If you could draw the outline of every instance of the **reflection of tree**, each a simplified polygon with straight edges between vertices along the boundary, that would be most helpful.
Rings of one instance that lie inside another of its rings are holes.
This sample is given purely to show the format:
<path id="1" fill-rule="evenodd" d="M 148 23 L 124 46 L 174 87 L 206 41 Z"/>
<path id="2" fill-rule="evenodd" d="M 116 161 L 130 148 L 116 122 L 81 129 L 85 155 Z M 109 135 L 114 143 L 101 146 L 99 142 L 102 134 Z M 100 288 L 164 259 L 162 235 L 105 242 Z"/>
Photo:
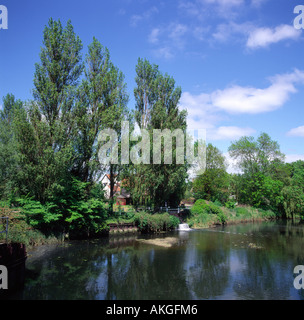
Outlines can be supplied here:
<path id="1" fill-rule="evenodd" d="M 304 264 L 304 226 L 298 225 L 255 224 L 253 230 L 249 225 L 225 227 L 224 232 L 190 232 L 188 238 L 181 238 L 178 247 L 163 248 L 137 242 L 135 239 L 118 239 L 113 246 L 109 239 L 84 242 L 75 242 L 68 246 L 58 247 L 39 257 L 31 256 L 27 261 L 27 266 L 31 271 L 31 277 L 27 278 L 23 298 L 28 299 L 151 299 L 196 299 L 221 298 L 227 290 L 233 289 L 236 297 L 243 299 L 278 299 L 303 298 L 303 291 L 293 289 L 293 270 L 295 266 Z M 248 247 L 249 243 L 257 244 L 257 247 Z"/>
<path id="2" fill-rule="evenodd" d="M 87 246 L 83 244 L 65 247 L 60 247 L 50 251 L 47 255 L 27 264 L 27 268 L 31 270 L 35 277 L 31 279 L 27 279 L 23 296 L 26 299 L 93 299 L 95 295 L 94 289 L 87 292 L 86 289 L 91 280 L 97 278 L 101 271 L 99 266 L 104 265 L 105 257 L 100 254 L 100 249 L 96 246 L 87 244 Z"/>
<path id="3" fill-rule="evenodd" d="M 234 283 L 233 287 L 238 296 L 242 298 L 253 299 L 290 299 L 292 293 L 293 297 L 297 297 L 297 293 L 293 291 L 293 268 L 299 264 L 304 264 L 304 230 L 303 226 L 293 224 L 290 220 L 282 224 L 282 222 L 272 224 L 257 224 L 259 232 L 252 238 L 254 242 L 258 242 L 262 249 L 250 249 L 241 252 L 245 260 L 246 266 L 238 276 Z M 303 299 L 299 291 L 299 298 Z"/>
<path id="4" fill-rule="evenodd" d="M 189 299 L 189 295 L 185 281 L 185 274 L 183 268 L 183 262 L 184 256 L 182 252 L 178 250 L 152 247 L 148 250 L 147 245 L 143 245 L 131 255 L 124 255 L 124 253 L 119 253 L 115 260 L 113 267 L 115 271 L 115 278 L 113 278 L 112 288 L 108 288 L 113 291 L 117 299 Z"/>
<path id="5" fill-rule="evenodd" d="M 269 299 L 289 299 L 289 292 L 292 282 L 292 274 L 288 271 L 293 269 L 289 264 L 285 265 L 279 262 L 273 261 L 265 250 L 246 250 L 247 265 L 238 276 L 234 283 L 233 288 L 238 296 L 243 299 L 258 299 L 262 300 Z"/>
<path id="6" fill-rule="evenodd" d="M 189 258 L 187 262 L 188 275 L 187 279 L 189 284 L 188 287 L 195 299 L 204 299 L 213 298 L 222 295 L 227 285 L 229 277 L 229 265 L 228 261 L 229 255 L 229 248 L 224 244 L 222 235 L 218 233 L 204 233 L 199 241 L 199 247 L 194 250 L 189 249 Z"/>

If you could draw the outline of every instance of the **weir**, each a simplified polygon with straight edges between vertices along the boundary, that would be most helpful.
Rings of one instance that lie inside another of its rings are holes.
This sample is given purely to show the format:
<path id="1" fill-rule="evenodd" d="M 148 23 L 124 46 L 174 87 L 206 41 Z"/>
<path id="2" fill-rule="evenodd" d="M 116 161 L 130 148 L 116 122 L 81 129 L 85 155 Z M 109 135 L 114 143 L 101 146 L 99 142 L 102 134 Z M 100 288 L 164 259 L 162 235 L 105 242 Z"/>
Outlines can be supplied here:
<path id="1" fill-rule="evenodd" d="M 180 231 L 188 231 L 192 230 L 189 226 L 188 224 L 184 223 L 183 224 L 179 224 L 178 229 Z"/>

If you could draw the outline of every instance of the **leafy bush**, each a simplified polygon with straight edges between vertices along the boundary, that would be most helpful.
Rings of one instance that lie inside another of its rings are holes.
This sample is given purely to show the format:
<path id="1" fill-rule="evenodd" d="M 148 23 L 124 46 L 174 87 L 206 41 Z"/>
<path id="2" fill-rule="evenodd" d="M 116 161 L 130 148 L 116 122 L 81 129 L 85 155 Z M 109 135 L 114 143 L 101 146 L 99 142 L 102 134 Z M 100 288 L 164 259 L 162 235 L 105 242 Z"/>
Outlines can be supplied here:
<path id="1" fill-rule="evenodd" d="M 225 203 L 225 207 L 229 209 L 234 209 L 235 207 L 235 201 L 232 201 L 230 200 Z"/>
<path id="2" fill-rule="evenodd" d="M 151 215 L 151 214 L 145 212 L 135 213 L 135 222 L 138 227 L 139 230 L 144 233 L 153 233 L 163 231 L 171 230 L 177 227 L 179 223 L 180 223 L 178 218 L 174 216 L 169 215 L 168 213 L 158 214 Z"/>
<path id="3" fill-rule="evenodd" d="M 62 216 L 62 214 L 51 212 L 54 208 L 54 204 L 50 203 L 43 205 L 38 201 L 33 200 L 28 198 L 21 198 L 16 200 L 22 209 L 22 212 L 25 216 L 25 220 L 29 225 L 33 227 L 40 228 L 46 224 L 51 224 L 54 222 L 59 220 Z"/>
<path id="4" fill-rule="evenodd" d="M 207 205 L 205 200 L 200 199 L 196 201 L 191 209 L 191 213 L 195 215 L 203 214 L 204 213 L 208 213 L 209 209 L 208 205 Z"/>
<path id="5" fill-rule="evenodd" d="M 210 201 L 208 205 L 205 200 L 200 199 L 198 200 L 197 200 L 191 209 L 192 214 L 197 215 L 206 213 L 209 214 L 217 214 L 221 213 L 221 211 L 220 207 L 215 204 L 211 202 Z"/>
<path id="6" fill-rule="evenodd" d="M 221 211 L 217 214 L 218 221 L 219 223 L 224 224 L 226 223 L 227 219 L 226 215 Z"/>
<path id="7" fill-rule="evenodd" d="M 218 215 L 222 213 L 222 210 L 216 205 L 210 202 L 209 207 L 209 212 L 210 214 L 214 214 Z"/>
<path id="8" fill-rule="evenodd" d="M 221 207 L 222 205 L 222 204 L 217 198 L 213 203 L 217 206 Z"/>
<path id="9" fill-rule="evenodd" d="M 51 200 L 43 204 L 28 197 L 17 199 L 16 201 L 24 215 L 25 220 L 30 226 L 40 230 L 46 234 L 51 234 L 54 230 L 57 233 L 67 233 L 71 238 L 87 237 L 100 234 L 106 227 L 107 210 L 104 202 L 87 194 L 86 192 L 86 188 L 88 184 L 73 178 L 70 183 L 67 189 L 63 190 L 61 195 L 55 194 Z"/>

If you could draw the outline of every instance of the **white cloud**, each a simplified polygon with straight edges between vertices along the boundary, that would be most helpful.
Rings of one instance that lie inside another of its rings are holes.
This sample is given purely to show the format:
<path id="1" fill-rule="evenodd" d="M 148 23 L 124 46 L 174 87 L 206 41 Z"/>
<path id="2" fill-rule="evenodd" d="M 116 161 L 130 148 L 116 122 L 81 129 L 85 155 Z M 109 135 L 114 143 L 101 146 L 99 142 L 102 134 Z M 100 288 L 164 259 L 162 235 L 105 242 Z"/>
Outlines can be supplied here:
<path id="1" fill-rule="evenodd" d="M 240 39 L 240 35 L 243 35 L 247 37 L 250 32 L 253 28 L 253 27 L 252 23 L 246 22 L 248 23 L 243 23 L 239 24 L 232 21 L 229 22 L 220 24 L 216 27 L 216 31 L 212 34 L 212 39 L 221 42 L 230 42 L 232 37 L 237 34 L 237 39 L 239 40 Z"/>
<path id="2" fill-rule="evenodd" d="M 130 19 L 130 23 L 132 27 L 137 27 L 137 26 L 140 22 L 145 21 L 151 18 L 153 14 L 155 14 L 159 12 L 158 8 L 155 6 L 152 7 L 141 14 L 136 14 L 132 15 Z"/>
<path id="3" fill-rule="evenodd" d="M 255 133 L 254 129 L 247 127 L 243 128 L 235 126 L 224 126 L 216 127 L 219 122 L 228 118 L 224 115 L 210 103 L 210 95 L 203 93 L 199 95 L 191 95 L 188 91 L 182 94 L 180 102 L 180 109 L 186 109 L 188 113 L 187 124 L 189 130 L 200 129 L 207 129 L 207 140 L 232 140 L 237 139 L 243 136 L 248 135 Z"/>
<path id="4" fill-rule="evenodd" d="M 235 85 L 223 90 L 217 90 L 211 94 L 211 99 L 214 106 L 223 110 L 229 113 L 242 113 L 255 114 L 273 111 L 279 108 L 288 100 L 291 93 L 295 93 L 297 91 L 294 85 L 297 83 L 304 83 L 304 71 L 295 70 L 293 73 L 275 76 L 270 79 L 271 85 L 267 88 L 262 89 L 253 87 L 243 87 Z"/>
<path id="5" fill-rule="evenodd" d="M 254 129 L 247 127 L 244 128 L 232 126 L 222 126 L 218 127 L 219 122 L 225 120 L 229 120 L 229 114 L 255 114 L 273 111 L 283 106 L 289 98 L 291 94 L 296 92 L 295 84 L 301 83 L 304 84 L 304 72 L 296 69 L 294 72 L 275 76 L 270 79 L 271 85 L 264 89 L 252 87 L 233 86 L 220 90 L 216 90 L 210 93 L 203 93 L 195 95 L 188 92 L 183 93 L 180 100 L 180 109 L 187 109 L 188 115 L 187 121 L 189 129 L 207 129 L 207 133 L 211 139 L 216 140 L 231 139 L 236 139 L 245 135 L 250 135 L 254 133 Z M 303 129 L 302 127 L 304 137 L 304 126 Z"/>
<path id="6" fill-rule="evenodd" d="M 238 139 L 243 136 L 249 136 L 257 132 L 253 129 L 248 127 L 243 128 L 234 126 L 222 126 L 220 127 L 212 130 L 208 130 L 207 133 L 207 138 L 211 140 L 233 140 Z"/>
<path id="7" fill-rule="evenodd" d="M 304 126 L 299 126 L 299 127 L 291 129 L 287 134 L 289 136 L 291 136 L 304 137 Z"/>
<path id="8" fill-rule="evenodd" d="M 238 6 L 243 4 L 244 2 L 244 0 L 202 0 L 203 3 L 212 4 L 216 4 L 216 5 L 228 7 L 233 6 Z"/>
<path id="9" fill-rule="evenodd" d="M 151 32 L 149 36 L 149 42 L 152 43 L 158 43 L 159 40 L 160 30 L 159 28 L 154 28 Z"/>
<path id="10" fill-rule="evenodd" d="M 160 58 L 163 58 L 167 60 L 171 59 L 175 56 L 174 55 L 171 48 L 167 46 L 163 46 L 165 47 L 160 47 L 152 51 L 154 52 L 152 53 L 156 54 L 154 55 Z"/>
<path id="11" fill-rule="evenodd" d="M 223 115 L 218 114 L 217 109 L 216 111 L 210 102 L 210 95 L 205 93 L 197 95 L 193 95 L 188 92 L 184 92 L 181 97 L 180 101 L 180 105 L 181 109 L 186 109 L 188 113 L 188 117 L 187 120 L 189 129 L 207 129 L 214 128 L 215 124 L 223 118 Z"/>
<path id="12" fill-rule="evenodd" d="M 247 47 L 253 49 L 269 46 L 271 44 L 290 39 L 294 40 L 298 39 L 301 35 L 300 31 L 295 29 L 292 25 L 280 25 L 273 29 L 269 28 L 257 28 L 251 31 L 248 38 L 247 43 Z"/>
<path id="13" fill-rule="evenodd" d="M 179 23 L 170 23 L 169 25 L 155 28 L 153 28 L 148 38 L 149 42 L 157 47 L 153 50 L 154 54 L 158 57 L 163 57 L 161 58 L 169 59 L 173 58 L 176 53 L 184 49 L 187 39 L 186 35 L 187 35 L 189 31 L 189 27 L 187 25 Z"/>
<path id="14" fill-rule="evenodd" d="M 231 174 L 235 174 L 242 173 L 242 170 L 240 170 L 237 160 L 231 158 L 228 151 L 222 155 L 225 157 L 225 158 L 227 166 L 227 172 Z"/>
<path id="15" fill-rule="evenodd" d="M 290 155 L 286 155 L 285 160 L 286 163 L 290 163 L 295 162 L 299 160 L 303 160 L 304 162 L 304 154 L 288 154 Z"/>

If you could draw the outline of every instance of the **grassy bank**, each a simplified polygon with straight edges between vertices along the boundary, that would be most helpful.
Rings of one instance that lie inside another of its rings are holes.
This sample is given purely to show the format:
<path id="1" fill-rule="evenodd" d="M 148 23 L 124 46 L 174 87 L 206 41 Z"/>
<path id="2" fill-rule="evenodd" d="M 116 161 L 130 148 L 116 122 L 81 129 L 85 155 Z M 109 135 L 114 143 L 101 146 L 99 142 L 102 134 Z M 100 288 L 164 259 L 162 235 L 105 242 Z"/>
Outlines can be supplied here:
<path id="1" fill-rule="evenodd" d="M 47 234 L 32 226 L 27 223 L 25 216 L 22 212 L 22 209 L 9 209 L 8 207 L 2 212 L 0 212 L 0 216 L 5 217 L 9 217 L 8 242 L 15 242 L 22 243 L 29 247 L 47 244 L 61 243 L 69 239 L 74 239 L 68 236 L 68 233 L 64 233 L 60 232 Z M 180 222 L 178 218 L 167 213 L 152 214 L 145 212 L 135 212 L 135 210 L 129 207 L 128 210 L 120 210 L 113 213 L 110 217 L 105 220 L 105 225 L 130 223 L 134 224 L 141 233 L 156 233 L 169 231 L 175 229 Z M 109 227 L 103 228 L 103 232 L 97 235 L 92 234 L 92 237 L 96 236 L 106 236 L 108 233 Z M 0 231 L 6 230 L 5 229 L 6 220 L 0 220 Z M 6 237 L 5 233 L 0 233 L 0 242 L 4 242 Z M 83 233 L 77 237 L 77 239 L 86 238 Z"/>
<path id="2" fill-rule="evenodd" d="M 243 205 L 230 208 L 222 206 L 212 202 L 208 202 L 204 200 L 197 200 L 191 209 L 186 221 L 190 227 L 196 229 L 214 227 L 212 226 L 227 224 L 231 224 L 254 221 L 261 221 L 274 220 L 280 218 L 273 211 L 269 210 L 265 210 L 248 206 Z"/>
<path id="3" fill-rule="evenodd" d="M 207 228 L 219 225 L 240 223 L 244 222 L 272 220 L 280 218 L 273 211 L 260 209 L 248 206 L 224 207 L 219 204 L 202 200 L 197 200 L 191 209 L 187 211 L 184 217 L 184 221 L 193 229 Z M 174 230 L 180 222 L 178 218 L 167 213 L 161 213 L 153 214 L 145 212 L 137 212 L 132 208 L 128 206 L 127 210 L 120 210 L 115 212 L 105 221 L 105 225 L 131 223 L 135 225 L 140 233 L 156 233 Z M 34 246 L 53 243 L 60 243 L 68 239 L 67 234 L 57 233 L 59 234 L 46 234 L 35 228 L 29 225 L 20 210 L 8 209 L 0 215 L 9 217 L 9 223 L 8 242 L 18 242 L 23 243 L 28 246 Z M 5 234 L 0 234 L 0 242 L 5 240 Z M 103 235 L 107 235 L 109 227 L 105 227 Z M 0 225 L 1 231 L 4 229 L 4 220 Z"/>
<path id="4" fill-rule="evenodd" d="M 53 243 L 58 243 L 63 241 L 62 237 L 58 235 L 47 235 L 29 225 L 25 220 L 24 215 L 22 215 L 20 210 L 16 209 L 14 210 L 7 208 L 1 209 L 1 214 L 0 216 L 9 218 L 8 223 L 8 229 L 7 240 L 8 242 L 21 243 L 25 244 L 27 247 Z M 6 220 L 0 219 L 0 231 L 4 231 L 6 228 Z M 1 232 L 0 237 L 0 242 L 6 241 L 6 234 Z"/>

